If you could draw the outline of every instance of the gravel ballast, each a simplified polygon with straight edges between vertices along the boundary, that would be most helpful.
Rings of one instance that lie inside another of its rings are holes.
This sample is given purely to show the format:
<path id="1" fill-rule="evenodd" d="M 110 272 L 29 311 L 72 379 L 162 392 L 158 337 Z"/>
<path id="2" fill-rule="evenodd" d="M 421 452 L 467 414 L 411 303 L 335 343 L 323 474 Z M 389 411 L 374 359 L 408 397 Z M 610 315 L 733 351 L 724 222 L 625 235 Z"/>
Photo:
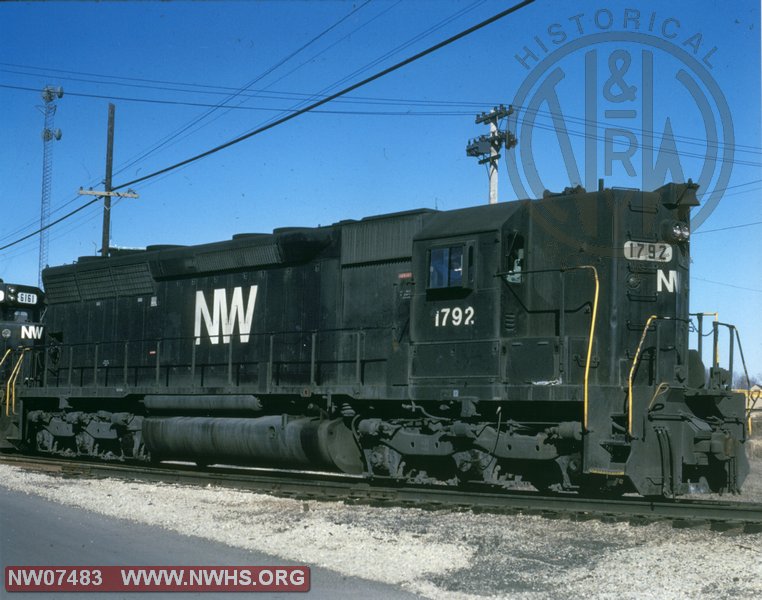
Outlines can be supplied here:
<path id="1" fill-rule="evenodd" d="M 221 488 L 102 480 L 67 479 L 0 465 L 0 485 L 105 515 L 122 518 L 265 553 L 312 566 L 321 566 L 343 574 L 396 585 L 428 598 L 645 598 L 762 598 L 762 534 L 737 535 L 700 529 L 673 529 L 667 522 L 639 526 L 622 523 L 556 521 L 536 516 L 513 516 L 346 505 L 340 502 L 307 502 Z M 754 461 L 747 488 L 748 500 L 762 502 L 762 461 Z"/>

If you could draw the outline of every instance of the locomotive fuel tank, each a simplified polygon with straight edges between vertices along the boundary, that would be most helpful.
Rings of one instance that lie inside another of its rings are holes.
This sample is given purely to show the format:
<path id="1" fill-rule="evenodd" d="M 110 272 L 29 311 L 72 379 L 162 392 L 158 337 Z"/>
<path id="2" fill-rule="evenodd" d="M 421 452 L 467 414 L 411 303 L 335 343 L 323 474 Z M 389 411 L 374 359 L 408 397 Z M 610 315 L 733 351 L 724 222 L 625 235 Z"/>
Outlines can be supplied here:
<path id="1" fill-rule="evenodd" d="M 144 443 L 155 460 L 165 457 L 196 462 L 201 464 L 228 463 L 291 469 L 335 471 L 356 474 L 363 472 L 361 456 L 351 432 L 341 419 L 326 420 L 317 418 L 280 416 L 273 415 L 246 419 L 226 417 L 150 417 L 143 420 L 142 431 Z"/>

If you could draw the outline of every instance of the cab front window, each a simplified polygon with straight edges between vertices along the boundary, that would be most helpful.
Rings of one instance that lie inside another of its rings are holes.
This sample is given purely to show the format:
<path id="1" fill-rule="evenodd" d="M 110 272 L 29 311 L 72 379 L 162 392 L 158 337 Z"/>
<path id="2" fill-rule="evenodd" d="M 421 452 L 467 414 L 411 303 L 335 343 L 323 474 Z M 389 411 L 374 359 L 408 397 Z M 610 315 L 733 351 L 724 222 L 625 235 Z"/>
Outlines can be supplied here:
<path id="1" fill-rule="evenodd" d="M 18 310 L 13 311 L 13 321 L 21 323 L 31 322 L 29 311 L 21 309 L 16 309 Z"/>

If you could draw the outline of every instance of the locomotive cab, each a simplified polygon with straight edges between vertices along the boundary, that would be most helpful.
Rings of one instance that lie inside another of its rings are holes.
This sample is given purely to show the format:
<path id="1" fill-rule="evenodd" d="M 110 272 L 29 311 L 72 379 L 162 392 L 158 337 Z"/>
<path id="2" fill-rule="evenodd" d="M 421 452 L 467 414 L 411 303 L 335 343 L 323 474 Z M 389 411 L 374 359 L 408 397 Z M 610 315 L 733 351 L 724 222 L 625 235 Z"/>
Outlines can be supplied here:
<path id="1" fill-rule="evenodd" d="M 18 427 L 20 404 L 16 398 L 16 388 L 27 381 L 32 371 L 32 349 L 42 341 L 44 329 L 40 323 L 44 305 L 44 297 L 40 288 L 5 283 L 0 279 L 0 449 L 14 448 L 13 441 L 20 439 Z"/>
<path id="2" fill-rule="evenodd" d="M 503 225 L 510 215 L 519 211 L 520 202 L 502 205 L 479 207 L 434 215 L 414 240 L 413 248 L 416 288 L 411 310 L 411 339 L 414 348 L 410 374 L 414 396 L 419 399 L 442 398 L 461 402 L 464 397 L 490 397 L 499 390 L 491 388 L 501 381 L 500 317 L 498 307 L 502 290 L 495 275 L 500 269 L 499 247 Z"/>
<path id="3" fill-rule="evenodd" d="M 451 457 L 465 477 L 494 482 L 520 477 L 540 488 L 634 491 L 644 495 L 674 496 L 697 490 L 738 491 L 748 469 L 742 445 L 745 438 L 743 401 L 721 377 L 733 369 L 720 369 L 715 352 L 710 379 L 704 380 L 701 349 L 689 351 L 689 215 L 696 201 L 695 184 L 669 184 L 653 192 L 617 189 L 587 193 L 578 188 L 537 199 L 435 214 L 414 240 L 414 272 L 417 285 L 411 309 L 410 394 L 426 411 L 443 416 L 449 407 L 455 441 Z"/>

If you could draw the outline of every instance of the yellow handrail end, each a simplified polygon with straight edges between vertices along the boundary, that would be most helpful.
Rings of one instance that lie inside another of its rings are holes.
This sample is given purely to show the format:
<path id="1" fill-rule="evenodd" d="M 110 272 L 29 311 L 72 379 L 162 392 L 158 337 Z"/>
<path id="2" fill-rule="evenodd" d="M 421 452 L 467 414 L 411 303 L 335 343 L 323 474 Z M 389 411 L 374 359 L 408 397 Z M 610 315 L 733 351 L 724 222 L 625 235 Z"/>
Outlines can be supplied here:
<path id="1" fill-rule="evenodd" d="M 633 425 L 633 392 L 632 387 L 634 375 L 640 356 L 643 344 L 647 335 L 648 330 L 654 320 L 660 318 L 656 315 L 651 315 L 647 320 L 638 345 L 628 377 L 628 425 L 627 432 L 630 437 L 632 437 Z"/>

